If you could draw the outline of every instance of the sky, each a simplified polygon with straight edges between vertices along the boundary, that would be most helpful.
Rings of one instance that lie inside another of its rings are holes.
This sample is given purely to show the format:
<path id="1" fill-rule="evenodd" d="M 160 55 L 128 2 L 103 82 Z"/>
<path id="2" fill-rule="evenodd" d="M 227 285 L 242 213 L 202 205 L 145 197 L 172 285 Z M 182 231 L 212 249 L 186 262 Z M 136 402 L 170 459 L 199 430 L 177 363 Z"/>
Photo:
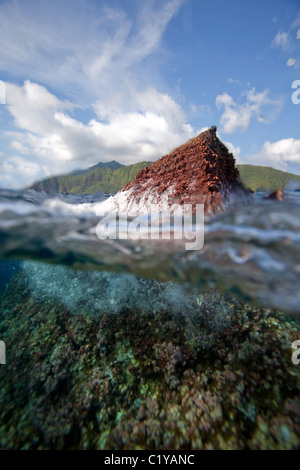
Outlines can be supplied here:
<path id="1" fill-rule="evenodd" d="M 0 187 L 18 189 L 44 178 L 113 160 L 126 164 L 156 160 L 212 125 L 217 125 L 219 138 L 226 144 L 238 163 L 268 166 L 300 175 L 300 0 L 209 0 L 0 0 Z"/>

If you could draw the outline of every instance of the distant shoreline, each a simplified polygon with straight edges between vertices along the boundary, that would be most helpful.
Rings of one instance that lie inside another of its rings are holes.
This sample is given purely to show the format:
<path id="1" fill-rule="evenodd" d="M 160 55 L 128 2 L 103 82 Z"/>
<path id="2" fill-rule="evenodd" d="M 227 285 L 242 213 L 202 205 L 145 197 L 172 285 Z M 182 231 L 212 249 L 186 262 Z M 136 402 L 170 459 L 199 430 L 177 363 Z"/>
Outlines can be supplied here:
<path id="1" fill-rule="evenodd" d="M 65 175 L 54 176 L 32 184 L 30 188 L 38 191 L 53 192 L 67 194 L 93 194 L 99 192 L 103 194 L 115 194 L 129 182 L 133 180 L 139 171 L 145 167 L 150 165 L 154 162 L 142 162 L 131 165 L 124 166 L 116 162 L 100 163 L 86 170 L 78 171 Z M 300 190 L 300 175 L 295 175 L 269 167 L 243 164 L 237 165 L 241 179 L 245 186 L 254 191 L 271 191 L 279 188 L 283 189 Z"/>

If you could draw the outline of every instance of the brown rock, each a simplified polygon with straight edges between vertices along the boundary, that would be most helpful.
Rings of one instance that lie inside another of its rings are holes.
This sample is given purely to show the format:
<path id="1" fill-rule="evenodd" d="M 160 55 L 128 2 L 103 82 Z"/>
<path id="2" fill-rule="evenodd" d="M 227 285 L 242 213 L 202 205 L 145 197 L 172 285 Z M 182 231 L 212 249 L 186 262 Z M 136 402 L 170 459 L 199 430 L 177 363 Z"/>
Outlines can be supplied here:
<path id="1" fill-rule="evenodd" d="M 265 196 L 264 199 L 269 200 L 276 200 L 283 201 L 284 197 L 284 194 L 282 189 L 278 189 L 274 191 Z"/>
<path id="2" fill-rule="evenodd" d="M 145 204 L 145 198 L 151 200 L 156 196 L 160 198 L 168 198 L 170 207 L 173 203 L 181 204 L 205 204 L 205 214 L 213 214 L 222 212 L 228 207 L 234 205 L 245 205 L 252 200 L 252 191 L 244 187 L 240 180 L 239 172 L 235 165 L 235 159 L 224 144 L 216 136 L 217 127 L 213 126 L 196 137 L 191 139 L 183 145 L 177 148 L 171 153 L 162 157 L 150 166 L 141 170 L 133 181 L 127 184 L 121 191 L 131 190 L 130 199 L 138 202 L 142 197 Z"/>

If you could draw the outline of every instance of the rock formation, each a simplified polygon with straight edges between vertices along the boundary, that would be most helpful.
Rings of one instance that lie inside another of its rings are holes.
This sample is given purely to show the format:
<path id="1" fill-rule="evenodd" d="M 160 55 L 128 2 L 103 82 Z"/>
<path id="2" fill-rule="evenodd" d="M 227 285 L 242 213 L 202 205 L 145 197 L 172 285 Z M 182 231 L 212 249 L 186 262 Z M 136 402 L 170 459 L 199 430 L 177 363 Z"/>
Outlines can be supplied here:
<path id="1" fill-rule="evenodd" d="M 172 210 L 176 207 L 186 204 L 204 204 L 206 216 L 222 212 L 232 206 L 248 204 L 252 199 L 252 191 L 244 187 L 240 180 L 239 172 L 235 165 L 234 157 L 216 135 L 216 127 L 214 126 L 193 138 L 167 155 L 162 157 L 150 166 L 141 170 L 133 181 L 129 183 L 113 198 L 115 206 L 121 212 L 132 214 L 147 212 L 154 206 L 160 210 Z"/>
<path id="2" fill-rule="evenodd" d="M 284 193 L 282 189 L 278 189 L 274 191 L 265 196 L 264 199 L 269 200 L 274 200 L 283 201 L 284 197 Z"/>

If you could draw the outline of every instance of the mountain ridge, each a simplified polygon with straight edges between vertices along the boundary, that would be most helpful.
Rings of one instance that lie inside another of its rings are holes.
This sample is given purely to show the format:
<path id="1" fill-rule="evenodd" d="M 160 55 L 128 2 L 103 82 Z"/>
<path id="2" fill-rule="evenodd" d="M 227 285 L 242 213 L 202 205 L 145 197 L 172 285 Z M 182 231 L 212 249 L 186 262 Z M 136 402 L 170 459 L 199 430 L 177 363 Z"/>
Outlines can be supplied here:
<path id="1" fill-rule="evenodd" d="M 95 169 L 100 168 L 109 168 L 113 170 L 120 168 L 125 166 L 114 160 L 111 161 L 111 162 L 104 163 L 106 162 L 100 162 L 86 169 L 80 169 L 72 171 L 70 174 L 71 175 L 85 174 Z"/>
<path id="2" fill-rule="evenodd" d="M 294 182 L 293 189 L 300 189 L 300 175 L 296 175 L 291 173 L 280 170 L 278 170 L 268 166 L 259 166 L 247 164 L 238 164 L 237 167 L 239 170 L 241 179 L 248 187 L 254 191 L 272 191 L 278 189 L 288 189 L 292 182 Z"/>
<path id="3" fill-rule="evenodd" d="M 114 160 L 110 162 L 101 162 L 84 170 L 76 170 L 68 174 L 55 176 L 41 180 L 31 185 L 30 188 L 40 191 L 51 192 L 89 194 L 97 192 L 112 194 L 117 192 L 134 179 L 139 171 L 153 163 L 145 161 L 130 165 L 123 165 Z M 270 191 L 279 188 L 287 189 L 293 181 L 293 189 L 300 189 L 300 175 L 296 175 L 266 166 L 260 166 L 248 164 L 237 164 L 241 179 L 245 186 L 254 191 Z"/>
<path id="4" fill-rule="evenodd" d="M 39 181 L 29 187 L 38 191 L 67 193 L 89 194 L 97 192 L 107 193 L 111 194 L 116 192 L 126 184 L 132 180 L 140 170 L 153 162 L 141 162 L 126 166 L 114 161 L 106 163 L 101 162 L 85 170 L 77 170 L 68 174 L 55 176 Z"/>

